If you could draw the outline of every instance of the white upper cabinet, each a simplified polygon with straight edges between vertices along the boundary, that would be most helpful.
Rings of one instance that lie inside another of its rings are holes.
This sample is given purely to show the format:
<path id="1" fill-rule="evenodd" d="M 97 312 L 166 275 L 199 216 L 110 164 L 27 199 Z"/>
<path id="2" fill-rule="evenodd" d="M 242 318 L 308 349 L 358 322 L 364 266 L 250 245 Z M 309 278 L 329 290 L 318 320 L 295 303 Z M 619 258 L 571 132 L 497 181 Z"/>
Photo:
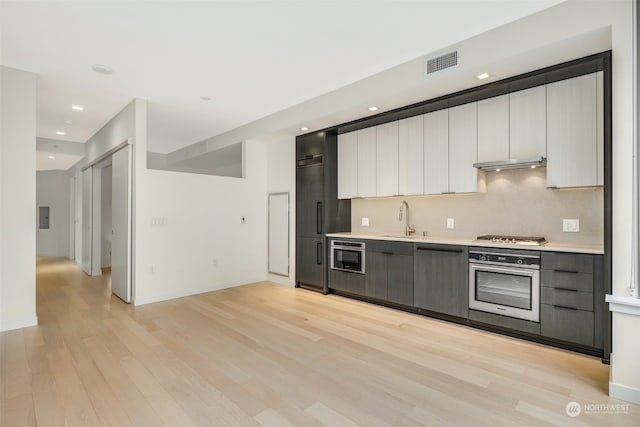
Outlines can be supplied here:
<path id="1" fill-rule="evenodd" d="M 377 161 L 376 176 L 377 189 L 376 196 L 391 196 L 398 195 L 398 186 L 399 176 L 398 172 L 399 160 L 399 125 L 397 121 L 392 122 L 376 126 Z"/>
<path id="2" fill-rule="evenodd" d="M 569 187 L 594 186 L 602 182 L 598 175 L 602 175 L 603 167 L 599 164 L 604 160 L 597 154 L 604 152 L 599 146 L 603 145 L 603 138 L 597 134 L 603 131 L 601 127 L 604 120 L 597 117 L 602 114 L 603 109 L 597 105 L 602 102 L 602 96 L 598 96 L 599 91 L 598 86 L 602 84 L 601 73 L 595 73 L 553 83 L 547 85 L 547 187 Z"/>
<path id="3" fill-rule="evenodd" d="M 449 192 L 478 192 L 477 170 L 473 165 L 477 160 L 477 102 L 457 106 L 449 109 Z"/>
<path id="4" fill-rule="evenodd" d="M 399 121 L 398 138 L 399 136 L 398 169 L 398 193 L 401 195 L 412 195 L 423 194 L 423 116 L 422 115 L 404 119 Z"/>
<path id="5" fill-rule="evenodd" d="M 338 199 L 349 199 L 358 196 L 357 180 L 358 160 L 358 142 L 357 133 L 355 131 L 338 135 Z"/>
<path id="6" fill-rule="evenodd" d="M 547 156 L 547 147 L 546 133 L 547 129 L 546 120 L 546 87 L 545 85 L 510 93 L 509 100 L 510 156 L 511 159 L 523 160 Z"/>
<path id="7" fill-rule="evenodd" d="M 477 130 L 478 152 L 478 162 L 487 162 L 509 160 L 509 95 L 503 95 L 478 101 L 477 106 Z"/>
<path id="8" fill-rule="evenodd" d="M 449 110 L 445 109 L 425 114 L 423 117 L 424 127 L 424 142 L 423 149 L 424 155 L 423 159 L 424 167 L 424 171 L 423 190 L 424 194 L 434 194 L 445 193 L 449 191 Z"/>
<path id="9" fill-rule="evenodd" d="M 359 197 L 375 197 L 377 194 L 377 158 L 376 127 L 362 129 L 357 131 L 357 188 Z"/>

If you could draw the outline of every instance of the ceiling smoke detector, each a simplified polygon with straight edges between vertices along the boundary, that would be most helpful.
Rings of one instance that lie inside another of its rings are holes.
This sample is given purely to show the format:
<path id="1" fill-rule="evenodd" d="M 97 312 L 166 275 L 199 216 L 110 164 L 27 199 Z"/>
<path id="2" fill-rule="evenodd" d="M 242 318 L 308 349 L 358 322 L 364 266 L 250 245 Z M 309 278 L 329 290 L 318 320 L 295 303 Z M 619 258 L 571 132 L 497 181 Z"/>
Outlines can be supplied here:
<path id="1" fill-rule="evenodd" d="M 108 66 L 100 64 L 92 64 L 91 69 L 97 73 L 107 75 L 111 75 L 113 72 L 112 68 Z"/>

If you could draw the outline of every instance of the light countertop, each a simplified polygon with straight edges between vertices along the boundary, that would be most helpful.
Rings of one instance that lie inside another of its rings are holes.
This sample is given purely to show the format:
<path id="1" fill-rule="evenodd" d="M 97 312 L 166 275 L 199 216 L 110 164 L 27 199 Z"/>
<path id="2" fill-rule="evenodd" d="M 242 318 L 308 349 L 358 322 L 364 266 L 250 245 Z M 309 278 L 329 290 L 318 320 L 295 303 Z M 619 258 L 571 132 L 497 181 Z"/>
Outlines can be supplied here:
<path id="1" fill-rule="evenodd" d="M 341 233 L 329 233 L 325 235 L 328 237 L 335 237 L 364 239 L 409 242 L 459 245 L 481 247 L 490 247 L 514 249 L 535 250 L 541 251 L 564 252 L 592 254 L 604 254 L 604 246 L 592 245 L 574 244 L 549 242 L 543 246 L 523 245 L 494 243 L 487 241 L 478 241 L 473 238 L 452 238 L 448 237 L 428 236 L 425 240 L 420 236 L 407 237 L 399 235 L 389 234 L 384 233 L 378 234 L 367 234 L 345 232 Z"/>

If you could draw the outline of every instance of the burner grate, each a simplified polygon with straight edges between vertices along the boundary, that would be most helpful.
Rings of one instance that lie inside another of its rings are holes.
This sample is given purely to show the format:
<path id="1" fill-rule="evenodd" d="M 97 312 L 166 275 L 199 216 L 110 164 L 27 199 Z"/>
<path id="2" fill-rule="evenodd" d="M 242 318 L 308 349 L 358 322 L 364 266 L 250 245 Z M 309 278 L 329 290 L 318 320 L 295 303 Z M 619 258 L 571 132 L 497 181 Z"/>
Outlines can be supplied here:
<path id="1" fill-rule="evenodd" d="M 536 236 L 521 236 L 499 235 L 483 235 L 477 237 L 477 240 L 482 241 L 489 241 L 493 243 L 519 244 L 524 245 L 535 245 L 540 246 L 548 243 L 544 237 Z"/>

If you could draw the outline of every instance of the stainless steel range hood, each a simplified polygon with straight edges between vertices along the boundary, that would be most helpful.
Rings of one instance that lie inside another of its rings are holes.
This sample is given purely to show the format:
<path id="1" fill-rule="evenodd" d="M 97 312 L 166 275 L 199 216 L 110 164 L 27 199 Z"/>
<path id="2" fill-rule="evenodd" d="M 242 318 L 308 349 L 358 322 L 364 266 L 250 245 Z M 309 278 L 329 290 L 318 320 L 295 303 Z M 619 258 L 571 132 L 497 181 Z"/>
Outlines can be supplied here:
<path id="1" fill-rule="evenodd" d="M 478 169 L 486 171 L 498 171 L 511 169 L 532 168 L 542 167 L 546 166 L 546 157 L 537 157 L 535 158 L 519 160 L 513 159 L 501 161 L 474 163 L 473 166 Z"/>

